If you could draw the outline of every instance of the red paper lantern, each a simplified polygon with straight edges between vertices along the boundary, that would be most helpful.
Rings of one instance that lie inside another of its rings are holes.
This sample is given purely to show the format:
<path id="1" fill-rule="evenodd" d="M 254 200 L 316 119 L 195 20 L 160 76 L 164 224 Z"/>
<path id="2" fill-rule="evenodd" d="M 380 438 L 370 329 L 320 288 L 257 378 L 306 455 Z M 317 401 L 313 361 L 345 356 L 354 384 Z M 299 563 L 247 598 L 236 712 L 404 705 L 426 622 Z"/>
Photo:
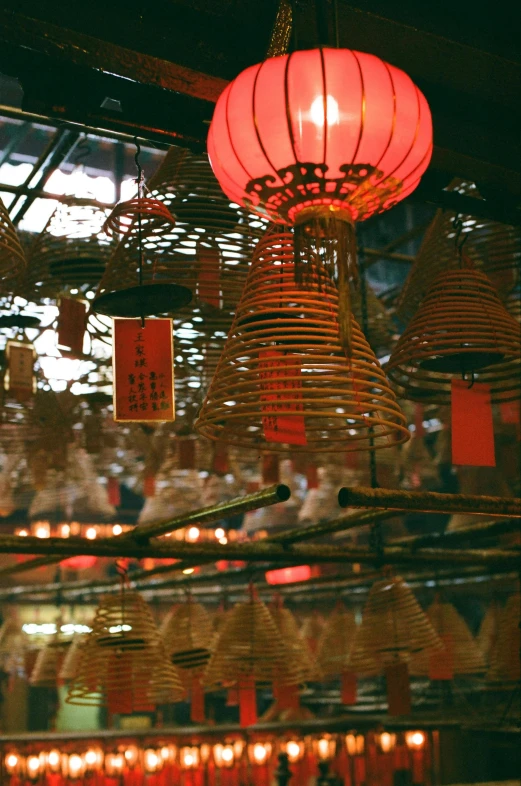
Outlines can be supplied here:
<path id="1" fill-rule="evenodd" d="M 341 298 L 347 302 L 340 328 L 344 346 L 350 351 L 349 318 L 349 279 L 356 279 L 355 238 L 353 224 L 391 207 L 413 191 L 429 163 L 432 151 L 432 126 L 430 110 L 425 97 L 405 73 L 373 55 L 345 49 L 320 48 L 272 58 L 245 70 L 225 88 L 217 103 L 208 136 L 208 152 L 214 172 L 227 197 L 276 223 L 295 226 L 296 276 L 306 283 L 306 260 L 318 258 L 337 281 Z"/>

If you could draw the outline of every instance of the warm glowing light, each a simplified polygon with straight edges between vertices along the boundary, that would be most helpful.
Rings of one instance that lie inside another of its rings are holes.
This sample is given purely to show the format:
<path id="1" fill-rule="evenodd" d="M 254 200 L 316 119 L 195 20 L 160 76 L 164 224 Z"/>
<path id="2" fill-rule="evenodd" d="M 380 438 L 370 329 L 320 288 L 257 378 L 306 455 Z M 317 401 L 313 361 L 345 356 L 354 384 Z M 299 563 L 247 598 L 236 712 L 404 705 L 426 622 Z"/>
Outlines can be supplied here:
<path id="1" fill-rule="evenodd" d="M 49 538 L 50 536 L 50 528 L 48 524 L 41 524 L 36 526 L 35 533 L 36 537 L 41 538 Z"/>
<path id="2" fill-rule="evenodd" d="M 83 767 L 83 761 L 81 757 L 77 754 L 70 754 L 68 760 L 68 770 L 69 778 L 73 779 L 78 777 L 82 775 Z"/>
<path id="3" fill-rule="evenodd" d="M 123 530 L 121 525 L 119 524 L 115 524 L 112 528 L 112 534 L 115 536 L 122 534 Z"/>
<path id="4" fill-rule="evenodd" d="M 227 746 L 223 748 L 222 752 L 222 756 L 223 762 L 224 762 L 228 764 L 232 762 L 234 758 L 234 754 L 233 750 L 231 746 Z"/>
<path id="5" fill-rule="evenodd" d="M 19 756 L 14 753 L 9 753 L 5 758 L 5 766 L 8 774 L 15 774 L 16 771 L 20 762 Z"/>
<path id="6" fill-rule="evenodd" d="M 170 761 L 174 761 L 176 753 L 176 747 L 173 745 L 164 745 L 160 750 L 160 754 L 163 762 Z"/>
<path id="7" fill-rule="evenodd" d="M 318 96 L 313 102 L 310 109 L 310 117 L 313 123 L 318 127 L 324 127 L 324 100 L 323 96 Z M 338 103 L 334 97 L 330 95 L 327 95 L 326 104 L 327 107 L 326 112 L 327 122 L 328 126 L 339 123 L 339 108 Z"/>
<path id="8" fill-rule="evenodd" d="M 350 756 L 353 756 L 363 754 L 364 750 L 365 740 L 363 735 L 348 734 L 345 739 L 347 751 Z"/>
<path id="9" fill-rule="evenodd" d="M 395 741 L 395 735 L 387 733 L 388 732 L 383 732 L 380 736 L 380 745 L 382 752 L 387 753 L 393 749 Z"/>
<path id="10" fill-rule="evenodd" d="M 59 751 L 55 750 L 51 750 L 48 755 L 47 760 L 48 765 L 52 771 L 56 771 L 59 769 L 61 761 L 61 755 Z"/>
<path id="11" fill-rule="evenodd" d="M 155 750 L 151 749 L 147 749 L 144 753 L 144 768 L 147 773 L 154 773 L 161 769 L 163 762 L 162 758 L 158 754 Z"/>
<path id="12" fill-rule="evenodd" d="M 119 753 L 112 753 L 105 756 L 105 771 L 108 776 L 117 775 L 122 772 L 124 767 L 125 761 L 123 754 Z"/>
<path id="13" fill-rule="evenodd" d="M 186 747 L 181 749 L 180 755 L 181 765 L 184 769 L 193 769 L 197 767 L 199 763 L 199 750 L 195 747 Z"/>
<path id="14" fill-rule="evenodd" d="M 334 751 L 334 742 L 329 738 L 325 737 L 318 740 L 316 746 L 318 755 L 320 759 L 324 760 L 328 759 L 333 755 Z"/>
<path id="15" fill-rule="evenodd" d="M 200 530 L 197 527 L 193 526 L 188 529 L 187 535 L 187 539 L 191 541 L 195 541 L 199 538 L 200 534 Z"/>
<path id="16" fill-rule="evenodd" d="M 139 749 L 135 746 L 130 746 L 125 750 L 124 755 L 127 765 L 132 768 L 138 763 L 139 755 Z"/>
<path id="17" fill-rule="evenodd" d="M 194 573 L 195 568 L 187 568 L 183 570 L 182 573 L 186 575 L 190 575 L 190 574 Z"/>
<path id="18" fill-rule="evenodd" d="M 253 747 L 253 758 L 255 762 L 259 765 L 265 763 L 268 756 L 267 746 L 261 743 L 255 743 Z"/>
<path id="19" fill-rule="evenodd" d="M 226 545 L 228 543 L 228 539 L 227 537 L 223 537 L 219 539 L 219 543 L 223 545 Z"/>
<path id="20" fill-rule="evenodd" d="M 294 763 L 298 761 L 301 757 L 304 751 L 303 743 L 299 743 L 296 741 L 290 741 L 286 743 L 286 752 L 288 756 L 290 762 Z"/>
<path id="21" fill-rule="evenodd" d="M 215 531 L 215 537 L 219 540 L 225 536 L 225 530 L 222 528 L 217 528 Z"/>
<path id="22" fill-rule="evenodd" d="M 408 732 L 406 735 L 406 742 L 409 747 L 415 749 L 420 749 L 424 746 L 425 742 L 425 734 L 420 731 L 415 731 L 413 732 Z"/>
<path id="23" fill-rule="evenodd" d="M 86 531 L 85 536 L 86 534 L 86 538 L 90 540 L 94 540 L 97 536 L 97 530 L 93 527 L 89 527 Z"/>
<path id="24" fill-rule="evenodd" d="M 84 757 L 85 763 L 88 769 L 91 770 L 95 768 L 100 762 L 101 758 L 100 754 L 96 750 L 90 749 L 85 752 Z"/>
<path id="25" fill-rule="evenodd" d="M 67 524 L 62 524 L 60 529 L 60 533 L 62 537 L 66 538 L 69 537 L 70 533 L 70 526 Z"/>
<path id="26" fill-rule="evenodd" d="M 40 760 L 38 756 L 32 756 L 28 757 L 26 761 L 27 775 L 28 773 L 29 778 L 34 778 L 38 776 L 40 768 Z"/>
<path id="27" fill-rule="evenodd" d="M 20 536 L 23 537 L 27 537 L 28 535 L 28 534 L 27 530 L 23 529 L 18 532 L 19 537 Z"/>

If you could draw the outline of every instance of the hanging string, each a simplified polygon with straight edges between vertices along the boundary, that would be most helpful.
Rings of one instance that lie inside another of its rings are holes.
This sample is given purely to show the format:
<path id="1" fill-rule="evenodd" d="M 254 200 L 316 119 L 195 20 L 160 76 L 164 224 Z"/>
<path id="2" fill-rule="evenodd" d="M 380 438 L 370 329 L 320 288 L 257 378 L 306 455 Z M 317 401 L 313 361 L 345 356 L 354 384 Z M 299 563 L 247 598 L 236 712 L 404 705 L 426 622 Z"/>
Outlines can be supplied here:
<path id="1" fill-rule="evenodd" d="M 144 174 L 139 159 L 141 148 L 137 135 L 134 139 L 136 150 L 134 158 L 136 166 L 138 172 L 138 176 L 136 180 L 139 200 L 143 199 L 144 193 Z M 138 282 L 140 288 L 143 284 L 143 253 L 142 230 L 142 216 L 141 209 L 138 213 L 138 250 L 139 254 L 138 277 Z M 143 313 L 141 313 L 141 327 L 145 329 L 145 318 Z"/>

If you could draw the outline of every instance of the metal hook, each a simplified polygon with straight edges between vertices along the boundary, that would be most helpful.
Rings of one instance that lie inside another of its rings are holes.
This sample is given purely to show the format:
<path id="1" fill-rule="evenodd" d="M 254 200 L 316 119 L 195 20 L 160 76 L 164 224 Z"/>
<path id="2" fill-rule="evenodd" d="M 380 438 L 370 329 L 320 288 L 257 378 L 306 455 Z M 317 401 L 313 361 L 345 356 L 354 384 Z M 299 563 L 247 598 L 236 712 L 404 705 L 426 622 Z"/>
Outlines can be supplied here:
<path id="1" fill-rule="evenodd" d="M 473 386 L 475 382 L 475 378 L 474 369 L 472 369 L 471 372 L 471 381 L 469 385 L 468 384 L 468 389 L 471 389 Z"/>
<path id="2" fill-rule="evenodd" d="M 141 147 L 137 136 L 135 136 L 134 141 L 136 148 L 134 159 L 138 174 L 138 176 L 136 180 L 138 188 L 138 197 L 142 198 L 142 192 L 143 188 L 144 180 L 143 170 L 139 160 L 141 153 Z"/>

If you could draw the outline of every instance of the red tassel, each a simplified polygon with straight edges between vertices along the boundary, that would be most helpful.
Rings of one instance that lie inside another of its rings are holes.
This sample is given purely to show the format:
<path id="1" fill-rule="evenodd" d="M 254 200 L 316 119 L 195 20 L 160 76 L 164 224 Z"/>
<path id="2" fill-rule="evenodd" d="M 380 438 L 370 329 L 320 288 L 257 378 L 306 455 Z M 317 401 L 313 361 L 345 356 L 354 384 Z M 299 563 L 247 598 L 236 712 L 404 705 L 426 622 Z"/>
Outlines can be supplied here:
<path id="1" fill-rule="evenodd" d="M 451 634 L 442 634 L 440 637 L 444 645 L 443 649 L 436 650 L 431 653 L 429 657 L 429 668 L 428 675 L 430 680 L 439 680 L 448 681 L 454 679 L 454 661 L 453 640 Z"/>
<path id="2" fill-rule="evenodd" d="M 385 671 L 388 705 L 388 713 L 392 716 L 405 715 L 411 713 L 411 697 L 409 677 L 407 664 L 400 661 L 387 666 Z"/>
<path id="3" fill-rule="evenodd" d="M 144 477 L 144 490 L 143 492 L 145 497 L 155 497 L 155 477 L 150 475 Z"/>
<path id="4" fill-rule="evenodd" d="M 196 444 L 194 439 L 184 439 L 179 442 L 179 465 L 180 469 L 185 470 L 195 469 L 195 448 Z"/>
<path id="5" fill-rule="evenodd" d="M 361 755 L 357 755 L 354 759 L 354 768 L 354 780 L 355 786 L 363 786 L 366 781 L 366 767 L 365 758 Z"/>
<path id="6" fill-rule="evenodd" d="M 341 702 L 345 705 L 351 705 L 356 704 L 357 698 L 357 678 L 355 673 L 350 671 L 343 671 L 341 677 Z"/>
<path id="7" fill-rule="evenodd" d="M 191 693 L 190 697 L 191 701 L 191 707 L 190 718 L 192 722 L 204 723 L 206 719 L 205 716 L 205 697 L 203 687 L 199 676 L 193 675 L 191 683 Z"/>
<path id="8" fill-rule="evenodd" d="M 107 483 L 107 490 L 108 500 L 111 505 L 118 507 L 121 503 L 121 498 L 119 481 L 113 477 L 109 477 Z"/>
<path id="9" fill-rule="evenodd" d="M 213 471 L 219 474 L 226 475 L 229 471 L 229 463 L 227 447 L 225 444 L 217 442 L 214 446 L 213 462 L 212 467 Z"/>
<path id="10" fill-rule="evenodd" d="M 315 489 L 318 488 L 318 468 L 314 465 L 308 465 L 306 470 L 307 490 Z"/>
<path id="11" fill-rule="evenodd" d="M 262 479 L 265 484 L 275 484 L 280 482 L 279 469 L 279 459 L 277 455 L 271 454 L 264 454 L 262 464 Z"/>
<path id="12" fill-rule="evenodd" d="M 244 728 L 257 723 L 257 713 L 256 694 L 255 681 L 253 676 L 242 676 L 239 681 L 239 706 L 240 726 Z"/>
<path id="13" fill-rule="evenodd" d="M 126 684 L 131 686 L 132 682 L 132 655 L 128 653 L 116 656 L 111 656 L 108 666 L 107 681 L 109 687 L 114 680 L 118 684 Z M 133 695 L 130 686 L 127 690 L 115 689 L 107 687 L 106 691 L 107 705 L 109 714 L 131 714 L 133 710 Z"/>

